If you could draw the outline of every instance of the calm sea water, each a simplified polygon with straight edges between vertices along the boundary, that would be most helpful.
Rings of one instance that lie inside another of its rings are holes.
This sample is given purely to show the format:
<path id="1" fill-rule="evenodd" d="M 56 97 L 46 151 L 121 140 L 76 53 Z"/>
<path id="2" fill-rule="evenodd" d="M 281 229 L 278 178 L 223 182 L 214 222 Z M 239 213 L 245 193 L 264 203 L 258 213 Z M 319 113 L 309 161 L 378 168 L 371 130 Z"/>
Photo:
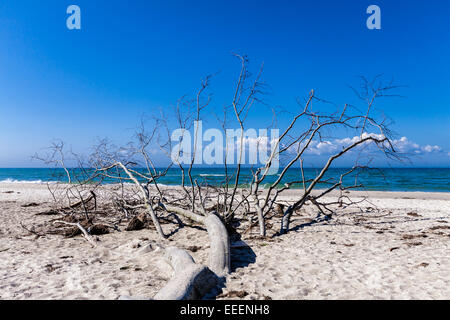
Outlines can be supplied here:
<path id="1" fill-rule="evenodd" d="M 364 184 L 366 190 L 395 191 L 417 191 L 440 192 L 450 192 L 450 168 L 390 168 L 365 171 L 358 174 L 358 182 Z M 30 183 L 44 183 L 48 181 L 67 181 L 65 177 L 64 173 L 61 169 L 31 168 L 12 168 L 0 169 L 0 183 L 4 182 L 17 183 L 21 182 Z M 198 180 L 199 183 L 206 183 L 214 185 L 219 185 L 224 182 L 225 176 L 223 169 L 219 168 L 194 168 L 192 172 L 193 178 Z M 166 185 L 177 185 L 181 184 L 181 177 L 178 169 L 170 169 L 165 177 L 160 178 L 159 183 Z M 290 169 L 284 178 L 282 182 L 301 180 L 301 171 L 297 169 Z M 251 181 L 251 169 L 242 169 L 242 173 L 239 185 L 245 185 Z M 325 178 L 338 177 L 349 169 L 340 169 L 334 168 L 329 171 Z M 319 171 L 319 169 L 305 169 L 305 174 L 306 178 L 313 178 Z M 348 185 L 354 184 L 356 175 L 349 175 L 343 181 Z M 268 177 L 265 183 L 270 183 L 277 179 L 278 175 Z M 295 185 L 299 189 L 302 185 Z M 115 181 L 104 181 L 110 183 Z"/>

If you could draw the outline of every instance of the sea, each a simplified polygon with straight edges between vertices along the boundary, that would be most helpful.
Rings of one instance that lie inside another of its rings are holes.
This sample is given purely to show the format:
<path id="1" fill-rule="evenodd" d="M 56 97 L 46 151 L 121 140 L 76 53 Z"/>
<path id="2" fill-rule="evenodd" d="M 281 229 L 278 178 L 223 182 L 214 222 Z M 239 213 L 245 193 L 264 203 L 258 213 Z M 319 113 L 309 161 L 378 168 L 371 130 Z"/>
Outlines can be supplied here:
<path id="1" fill-rule="evenodd" d="M 380 168 L 360 171 L 345 176 L 343 180 L 344 185 L 363 185 L 355 189 L 366 190 L 389 191 L 411 191 L 434 192 L 450 192 L 450 168 Z M 67 182 L 67 178 L 63 169 L 45 168 L 0 168 L 0 183 L 29 183 L 38 184 L 60 182 Z M 215 167 L 205 168 L 194 168 L 192 170 L 192 178 L 200 184 L 205 184 L 219 186 L 224 184 L 226 177 L 224 169 Z M 159 178 L 159 183 L 163 185 L 181 185 L 182 177 L 180 171 L 176 168 L 170 168 L 164 176 Z M 348 168 L 330 168 L 324 178 L 325 182 L 317 187 L 323 189 L 335 182 L 341 175 L 349 170 Z M 302 171 L 297 168 L 290 168 L 281 181 L 281 186 L 290 181 L 302 181 Z M 239 182 L 239 186 L 248 186 L 252 179 L 252 168 L 242 168 Z M 320 172 L 321 168 L 304 168 L 305 179 L 312 179 Z M 265 188 L 279 178 L 281 168 L 279 173 L 267 177 L 260 186 Z M 70 169 L 73 175 L 82 180 L 83 176 L 78 169 Z M 296 183 L 290 187 L 294 188 L 303 188 L 303 183 Z M 104 183 L 116 183 L 117 181 L 105 178 Z M 234 173 L 234 168 L 229 168 L 229 177 Z M 186 169 L 186 185 L 190 185 Z M 144 172 L 143 169 L 136 170 Z M 234 178 L 230 184 L 234 183 Z"/>

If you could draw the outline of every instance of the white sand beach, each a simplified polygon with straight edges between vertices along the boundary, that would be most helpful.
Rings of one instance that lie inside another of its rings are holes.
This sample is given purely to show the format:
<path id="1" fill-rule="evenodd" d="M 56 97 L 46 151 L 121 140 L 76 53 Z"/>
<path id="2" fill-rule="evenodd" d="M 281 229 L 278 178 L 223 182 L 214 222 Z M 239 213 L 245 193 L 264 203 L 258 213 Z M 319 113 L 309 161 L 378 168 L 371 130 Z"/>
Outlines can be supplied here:
<path id="1" fill-rule="evenodd" d="M 450 299 L 450 193 L 392 192 L 351 192 L 354 197 L 370 195 L 371 204 L 366 204 L 364 213 L 355 207 L 336 212 L 330 221 L 314 222 L 316 213 L 312 207 L 293 217 L 291 233 L 262 239 L 257 236 L 257 228 L 242 236 L 242 240 L 232 244 L 232 270 L 218 299 Z M 65 238 L 60 235 L 39 236 L 24 229 L 21 224 L 29 229 L 47 223 L 52 217 L 35 214 L 50 208 L 50 196 L 44 184 L 0 184 L 0 299 L 116 299 L 122 295 L 151 298 L 161 289 L 173 273 L 164 258 L 163 247 L 172 246 L 188 249 L 197 262 L 205 263 L 208 255 L 208 236 L 206 232 L 189 226 L 180 229 L 165 240 L 160 240 L 154 230 L 124 231 L 98 236 L 98 246 L 94 249 L 83 237 Z M 277 221 L 272 220 L 272 231 L 279 228 Z M 295 191 L 290 191 L 285 200 L 295 196 Z"/>

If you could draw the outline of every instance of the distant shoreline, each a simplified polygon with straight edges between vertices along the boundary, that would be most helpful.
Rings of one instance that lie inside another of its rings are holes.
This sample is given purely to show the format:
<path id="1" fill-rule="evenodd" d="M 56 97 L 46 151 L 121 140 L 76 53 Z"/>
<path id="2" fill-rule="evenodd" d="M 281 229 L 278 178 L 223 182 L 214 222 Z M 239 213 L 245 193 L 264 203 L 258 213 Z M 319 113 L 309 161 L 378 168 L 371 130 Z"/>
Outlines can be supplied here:
<path id="1" fill-rule="evenodd" d="M 368 190 L 352 190 L 348 192 L 348 196 L 359 198 L 366 197 L 380 199 L 406 199 L 439 200 L 450 200 L 450 192 L 413 191 L 390 191 Z M 0 194 L 5 192 L 6 189 L 33 191 L 33 189 L 38 190 L 42 190 L 42 186 L 46 184 L 45 182 L 39 183 L 24 183 L 18 182 L 12 183 L 0 182 Z M 297 188 L 286 190 L 280 195 L 280 199 L 293 197 L 303 189 Z M 180 189 L 181 185 L 167 185 L 161 184 L 162 188 Z M 335 197 L 339 191 L 333 191 L 328 195 L 331 197 Z M 312 193 L 322 191 L 325 189 L 315 189 Z M 103 187 L 114 186 L 118 184 L 108 184 Z M 263 193 L 268 189 L 260 189 Z"/>
<path id="2" fill-rule="evenodd" d="M 357 184 L 365 187 L 355 189 L 357 190 L 407 192 L 450 192 L 450 168 L 403 168 L 399 169 L 387 168 L 380 168 L 355 172 L 343 178 L 343 185 L 350 186 Z M 44 183 L 48 181 L 61 182 L 67 181 L 66 172 L 61 169 L 35 168 L 17 168 L 13 169 L 0 169 L 0 183 L 14 183 L 35 184 Z M 193 168 L 191 176 L 201 184 L 219 186 L 224 184 L 226 179 L 224 168 Z M 159 185 L 176 186 L 181 184 L 182 178 L 179 168 L 171 168 L 166 174 L 158 179 Z M 333 181 L 337 181 L 341 175 L 348 171 L 348 168 L 330 168 L 323 180 L 330 183 L 316 186 L 324 190 Z M 299 168 L 292 168 L 286 172 L 278 186 L 282 187 L 286 183 L 292 181 L 301 181 L 301 172 Z M 251 171 L 247 168 L 242 168 L 239 182 L 239 187 L 247 187 L 251 181 L 253 176 Z M 260 187 L 266 188 L 277 180 L 280 175 L 280 170 L 278 174 L 267 176 Z M 315 178 L 320 169 L 305 168 L 304 173 L 306 180 Z M 79 179 L 86 179 L 85 175 L 75 170 L 71 173 L 73 182 L 75 176 L 80 175 Z M 119 181 L 107 178 L 101 182 L 107 184 L 113 184 Z M 228 179 L 234 174 L 234 168 L 229 168 Z M 301 183 L 291 185 L 291 188 L 302 188 Z M 186 185 L 190 184 L 186 174 Z M 145 174 L 145 169 L 135 169 L 141 171 Z"/>

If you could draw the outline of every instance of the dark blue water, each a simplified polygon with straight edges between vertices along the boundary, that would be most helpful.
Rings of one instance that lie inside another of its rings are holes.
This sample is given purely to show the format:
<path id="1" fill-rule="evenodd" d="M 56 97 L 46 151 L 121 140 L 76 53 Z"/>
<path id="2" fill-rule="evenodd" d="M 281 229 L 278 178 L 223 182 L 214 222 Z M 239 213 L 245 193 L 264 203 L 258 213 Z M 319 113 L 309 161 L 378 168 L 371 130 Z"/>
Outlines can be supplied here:
<path id="1" fill-rule="evenodd" d="M 355 179 L 364 185 L 364 189 L 369 190 L 392 191 L 417 191 L 440 192 L 450 192 L 450 168 L 385 168 L 387 169 L 368 170 L 349 175 L 344 180 L 344 184 L 349 185 L 355 184 Z M 64 171 L 60 169 L 32 168 L 15 168 L 0 169 L 0 182 L 10 182 L 43 183 L 49 181 L 67 181 Z M 198 183 L 205 183 L 213 185 L 219 185 L 224 183 L 225 179 L 225 174 L 223 168 L 193 168 L 192 173 L 194 180 L 197 179 Z M 159 183 L 166 185 L 177 185 L 181 184 L 181 176 L 179 170 L 175 169 L 170 169 L 165 176 L 160 178 Z M 298 169 L 290 169 L 285 176 L 282 182 L 301 180 L 301 171 Z M 239 185 L 247 185 L 251 180 L 251 169 L 242 169 Z M 330 170 L 324 179 L 333 178 L 337 178 L 349 169 L 335 168 Z M 320 169 L 305 169 L 305 173 L 306 179 L 314 178 Z M 266 178 L 264 185 L 266 186 L 277 179 L 279 175 L 273 175 Z M 82 180 L 83 176 L 79 171 L 75 170 L 72 172 Z M 110 179 L 104 182 L 109 183 L 117 182 Z M 296 188 L 302 188 L 301 184 L 292 186 Z M 186 175 L 186 184 L 189 184 L 187 174 Z M 329 184 L 324 184 L 320 186 L 324 188 Z M 230 172 L 235 172 L 231 168 Z M 330 179 L 330 184 L 334 181 Z"/>

